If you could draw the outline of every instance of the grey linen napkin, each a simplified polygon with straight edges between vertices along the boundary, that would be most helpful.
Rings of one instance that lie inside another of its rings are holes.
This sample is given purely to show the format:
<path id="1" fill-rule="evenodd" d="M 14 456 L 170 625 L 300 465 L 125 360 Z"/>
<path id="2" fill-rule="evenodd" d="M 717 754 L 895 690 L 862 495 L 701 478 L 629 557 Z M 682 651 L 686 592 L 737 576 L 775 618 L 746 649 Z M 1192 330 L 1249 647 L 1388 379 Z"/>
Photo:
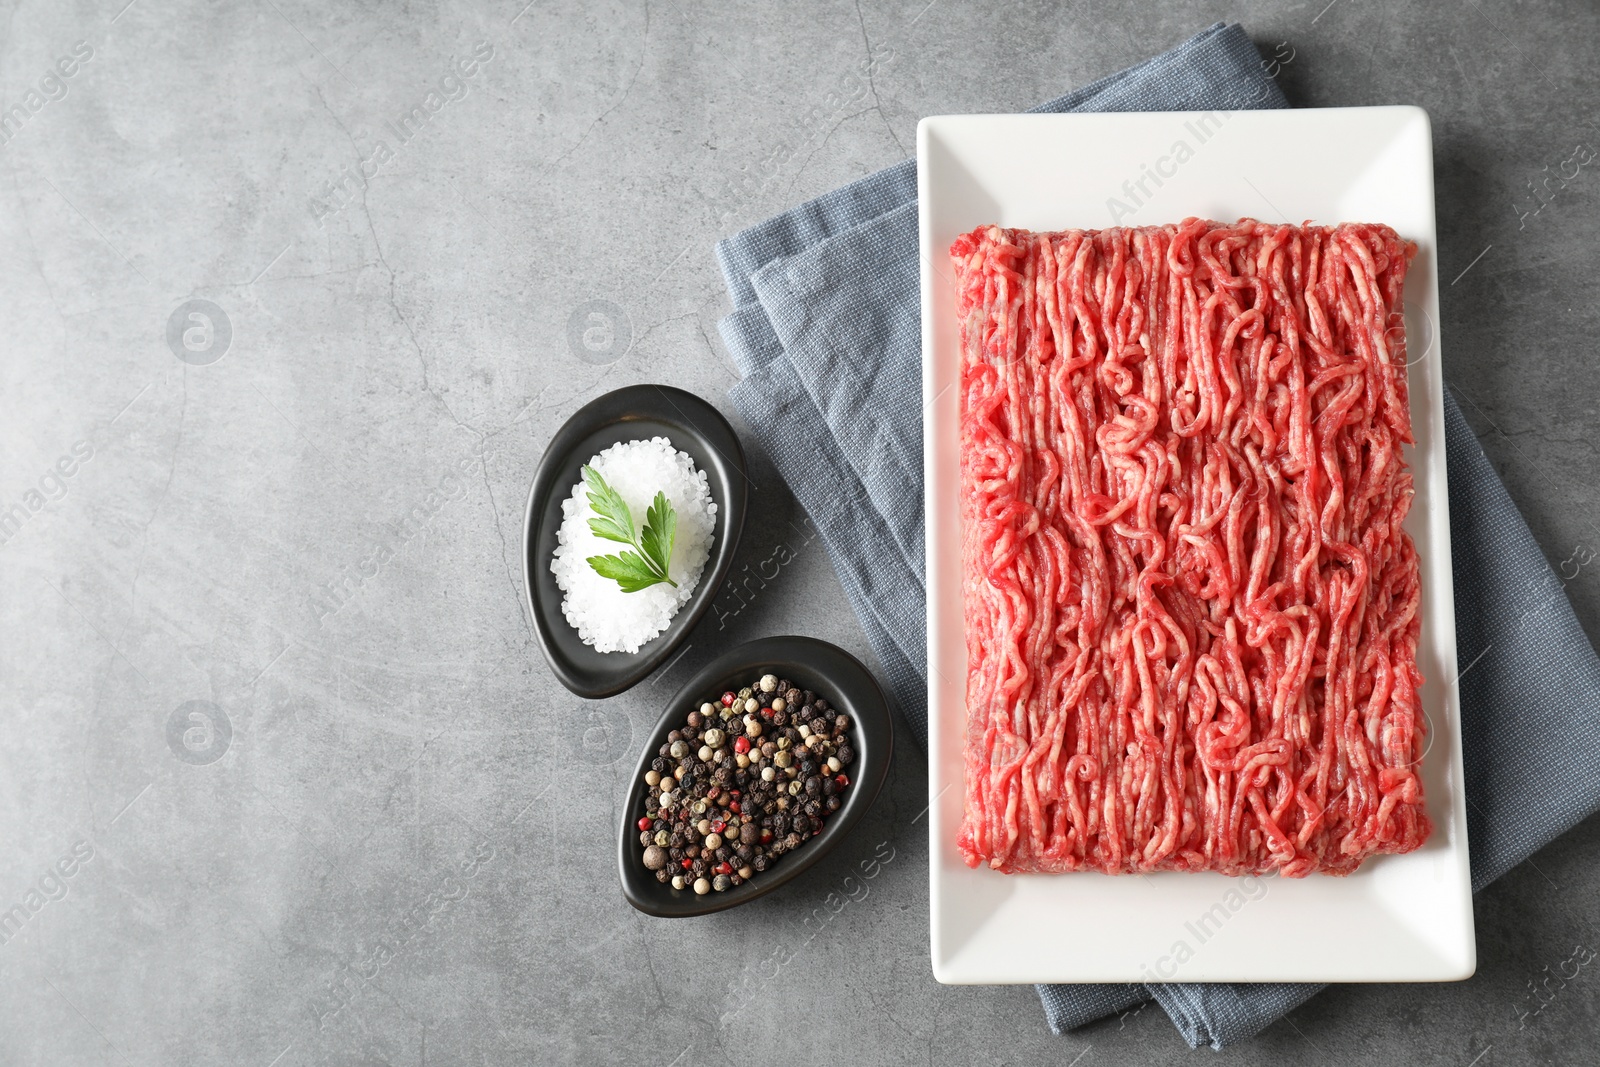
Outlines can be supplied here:
<path id="1" fill-rule="evenodd" d="M 914 161 L 905 161 L 720 241 L 716 252 L 735 306 L 719 329 L 743 376 L 730 397 L 820 533 L 895 699 L 920 743 L 927 737 L 921 446 L 919 269 Z M 1471 667 L 1461 680 L 1473 887 L 1479 889 L 1600 807 L 1600 726 L 1586 712 L 1600 702 L 1600 663 L 1564 596 L 1564 590 L 1447 392 L 1447 445 L 1460 655 Z M 1288 106 L 1241 27 L 1217 24 L 1171 51 L 1033 109 L 1040 112 L 1233 109 Z M 1317 984 L 1038 985 L 1049 1024 L 1058 1033 L 1155 998 L 1191 1045 L 1218 1048 L 1252 1036 L 1324 987 Z"/>

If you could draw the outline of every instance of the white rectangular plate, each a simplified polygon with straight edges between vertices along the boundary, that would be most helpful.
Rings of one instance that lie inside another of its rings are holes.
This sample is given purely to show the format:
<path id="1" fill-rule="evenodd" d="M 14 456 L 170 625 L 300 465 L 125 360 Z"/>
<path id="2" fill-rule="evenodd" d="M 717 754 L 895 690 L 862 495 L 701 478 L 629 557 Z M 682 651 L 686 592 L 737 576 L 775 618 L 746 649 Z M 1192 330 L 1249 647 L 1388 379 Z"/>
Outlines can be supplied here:
<path id="1" fill-rule="evenodd" d="M 1462 777 L 1439 335 L 1437 260 L 1430 123 L 1425 112 L 1411 106 L 1320 110 L 932 117 L 920 122 L 918 136 L 923 329 L 930 717 L 931 955 L 936 978 L 949 983 L 1206 981 L 1412 981 L 1464 979 L 1475 970 L 1475 951 Z M 1236 879 L 1209 873 L 1009 875 L 964 866 L 955 844 L 962 816 L 966 664 L 958 502 L 958 340 L 948 248 L 956 236 L 984 224 L 1044 230 L 1176 223 L 1189 215 L 1230 222 L 1245 216 L 1273 222 L 1385 222 L 1419 247 L 1405 290 L 1415 448 L 1408 451 L 1418 493 L 1407 524 L 1423 567 L 1423 617 L 1419 665 L 1426 679 L 1421 696 L 1431 738 L 1422 773 L 1433 836 L 1413 854 L 1372 858 L 1350 877 Z"/>

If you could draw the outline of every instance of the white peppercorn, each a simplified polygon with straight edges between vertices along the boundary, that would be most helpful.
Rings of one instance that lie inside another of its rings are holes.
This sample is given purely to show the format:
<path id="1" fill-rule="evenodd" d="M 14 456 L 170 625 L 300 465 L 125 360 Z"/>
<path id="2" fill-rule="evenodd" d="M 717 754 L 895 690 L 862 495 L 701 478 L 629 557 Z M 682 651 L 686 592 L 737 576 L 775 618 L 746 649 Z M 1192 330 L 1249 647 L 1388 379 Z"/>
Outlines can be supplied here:
<path id="1" fill-rule="evenodd" d="M 769 766 L 761 769 L 761 777 L 764 782 L 772 782 L 776 776 L 776 772 L 773 767 Z"/>
<path id="2" fill-rule="evenodd" d="M 705 848 L 712 850 L 722 847 L 724 838 L 719 834 L 714 832 L 708 834 L 705 838 Z"/>
<path id="3" fill-rule="evenodd" d="M 681 890 L 685 888 L 686 884 L 685 878 L 681 875 L 674 875 L 671 882 L 672 887 L 676 890 Z"/>
<path id="4" fill-rule="evenodd" d="M 777 688 L 778 678 L 772 674 L 766 674 L 761 677 L 759 684 L 761 691 L 767 693 L 774 692 Z"/>
<path id="5" fill-rule="evenodd" d="M 788 706 L 783 697 L 777 697 L 772 700 L 771 707 L 774 712 L 782 711 Z"/>
<path id="6" fill-rule="evenodd" d="M 744 709 L 748 714 L 754 715 L 759 712 L 760 708 L 759 702 L 753 698 L 745 700 Z"/>
<path id="7" fill-rule="evenodd" d="M 706 746 L 712 749 L 719 749 L 725 744 L 726 738 L 725 734 L 722 730 L 713 727 L 704 734 L 703 740 Z"/>
<path id="8" fill-rule="evenodd" d="M 842 765 L 839 759 L 835 756 L 830 756 L 827 761 L 828 770 L 832 773 L 839 773 L 842 769 Z"/>
<path id="9" fill-rule="evenodd" d="M 654 770 L 646 771 L 645 780 L 648 785 L 653 787 L 659 784 L 661 780 L 661 774 Z"/>
<path id="10" fill-rule="evenodd" d="M 699 709 L 703 716 L 709 716 L 713 714 L 718 710 L 716 705 L 709 702 L 704 702 Z"/>
<path id="11" fill-rule="evenodd" d="M 713 755 L 713 751 L 711 747 L 707 745 L 702 745 L 698 753 L 699 759 L 703 762 L 710 762 Z"/>
<path id="12" fill-rule="evenodd" d="M 737 753 L 735 758 L 738 769 L 747 769 L 751 764 L 749 757 L 743 753 Z"/>
<path id="13" fill-rule="evenodd" d="M 697 895 L 705 895 L 711 891 L 711 884 L 705 877 L 701 877 L 695 880 L 693 887 L 694 891 Z"/>

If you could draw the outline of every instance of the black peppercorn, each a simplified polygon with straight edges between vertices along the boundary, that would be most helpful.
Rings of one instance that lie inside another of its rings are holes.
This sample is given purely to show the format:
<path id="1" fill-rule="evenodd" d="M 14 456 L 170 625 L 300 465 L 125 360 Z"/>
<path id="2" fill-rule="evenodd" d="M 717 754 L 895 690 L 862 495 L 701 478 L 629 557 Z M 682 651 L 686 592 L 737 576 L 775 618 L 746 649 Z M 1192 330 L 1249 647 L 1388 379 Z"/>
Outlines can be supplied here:
<path id="1" fill-rule="evenodd" d="M 810 724 L 811 733 L 815 735 L 822 735 L 826 736 L 827 730 L 827 725 L 824 719 L 819 717 L 813 719 Z"/>
<path id="2" fill-rule="evenodd" d="M 836 793 L 838 788 L 836 780 L 831 777 L 822 780 L 821 785 L 821 790 L 824 796 L 831 796 Z"/>
<path id="3" fill-rule="evenodd" d="M 697 709 L 690 712 L 687 717 L 687 722 L 690 727 L 698 729 L 703 724 L 703 718 Z"/>
<path id="4" fill-rule="evenodd" d="M 742 843 L 734 849 L 736 855 L 742 863 L 748 863 L 752 858 L 754 854 L 754 850 L 751 845 Z"/>
<path id="5" fill-rule="evenodd" d="M 799 770 L 802 777 L 809 778 L 817 773 L 817 767 L 816 762 L 808 758 L 802 760 L 800 764 Z"/>
<path id="6" fill-rule="evenodd" d="M 822 806 L 819 800 L 815 799 L 805 801 L 805 811 L 808 816 L 815 817 L 819 815 L 822 810 Z M 819 828 L 813 824 L 813 831 Z"/>
<path id="7" fill-rule="evenodd" d="M 662 744 L 658 751 L 658 756 L 662 758 L 668 757 L 670 754 L 670 744 Z"/>
<path id="8" fill-rule="evenodd" d="M 789 679 L 779 678 L 776 685 L 775 691 L 779 693 L 785 692 L 792 687 Z"/>
<path id="9" fill-rule="evenodd" d="M 736 887 L 742 884 L 743 880 L 737 873 L 729 876 L 729 882 L 732 887 Z"/>
<path id="10" fill-rule="evenodd" d="M 682 740 L 684 734 L 679 730 L 674 730 L 668 733 L 668 744 Z"/>
<path id="11" fill-rule="evenodd" d="M 655 871 L 655 876 L 658 882 L 663 883 L 669 882 L 671 877 L 671 872 L 665 868 Z"/>
<path id="12" fill-rule="evenodd" d="M 769 861 L 766 855 L 758 853 L 754 858 L 751 865 L 756 872 L 764 872 L 769 867 Z"/>
<path id="13" fill-rule="evenodd" d="M 724 845 L 715 849 L 714 856 L 719 863 L 728 861 L 732 854 L 728 846 Z"/>
<path id="14" fill-rule="evenodd" d="M 773 719 L 774 724 L 779 727 L 786 725 L 789 719 L 789 713 L 786 708 L 774 712 Z"/>
<path id="15" fill-rule="evenodd" d="M 680 863 L 684 856 L 684 848 L 680 846 L 670 847 L 668 851 L 669 858 L 675 863 Z"/>
<path id="16" fill-rule="evenodd" d="M 753 823 L 746 822 L 739 828 L 739 839 L 742 846 L 752 846 L 758 842 L 760 837 L 760 828 Z"/>
<path id="17" fill-rule="evenodd" d="M 815 797 L 821 794 L 821 780 L 817 777 L 813 776 L 805 779 L 804 791 L 810 797 Z"/>
<path id="18" fill-rule="evenodd" d="M 842 733 L 848 730 L 850 723 L 849 717 L 841 713 L 835 716 L 834 725 L 836 732 Z"/>
<path id="19" fill-rule="evenodd" d="M 836 794 L 827 797 L 825 804 L 825 808 L 830 814 L 839 810 L 843 802 L 841 797 Z"/>
<path id="20" fill-rule="evenodd" d="M 783 694 L 786 704 L 798 706 L 802 703 L 802 694 L 798 689 L 788 688 Z"/>
<path id="21" fill-rule="evenodd" d="M 841 764 L 847 765 L 853 762 L 855 755 L 853 748 L 847 744 L 841 744 L 836 755 Z"/>
<path id="22" fill-rule="evenodd" d="M 685 834 L 680 831 L 671 834 L 669 838 L 669 846 L 680 848 L 685 844 Z"/>
<path id="23" fill-rule="evenodd" d="M 659 756 L 653 759 L 650 766 L 652 770 L 659 774 L 664 774 L 671 765 L 667 759 L 663 756 Z"/>

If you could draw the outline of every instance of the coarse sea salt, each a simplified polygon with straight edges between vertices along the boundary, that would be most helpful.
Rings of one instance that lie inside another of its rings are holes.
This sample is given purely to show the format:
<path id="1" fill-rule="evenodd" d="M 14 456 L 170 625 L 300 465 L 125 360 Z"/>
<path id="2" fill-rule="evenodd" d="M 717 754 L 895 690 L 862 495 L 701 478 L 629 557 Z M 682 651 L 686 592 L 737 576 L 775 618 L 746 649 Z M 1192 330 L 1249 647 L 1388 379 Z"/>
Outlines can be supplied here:
<path id="1" fill-rule="evenodd" d="M 634 593 L 624 593 L 615 580 L 599 576 L 587 561 L 589 557 L 631 551 L 625 544 L 596 537 L 587 524 L 596 515 L 588 501 L 588 484 L 581 479 L 562 503 L 563 518 L 550 568 L 563 595 L 562 612 L 583 641 L 601 652 L 634 651 L 663 632 L 694 591 L 709 555 L 717 511 L 705 473 L 697 469 L 690 455 L 674 449 L 668 437 L 617 443 L 590 459 L 589 465 L 627 502 L 636 532 L 642 531 L 648 507 L 658 491 L 663 492 L 677 513 L 676 535 L 667 573 L 678 586 L 660 583 Z"/>

